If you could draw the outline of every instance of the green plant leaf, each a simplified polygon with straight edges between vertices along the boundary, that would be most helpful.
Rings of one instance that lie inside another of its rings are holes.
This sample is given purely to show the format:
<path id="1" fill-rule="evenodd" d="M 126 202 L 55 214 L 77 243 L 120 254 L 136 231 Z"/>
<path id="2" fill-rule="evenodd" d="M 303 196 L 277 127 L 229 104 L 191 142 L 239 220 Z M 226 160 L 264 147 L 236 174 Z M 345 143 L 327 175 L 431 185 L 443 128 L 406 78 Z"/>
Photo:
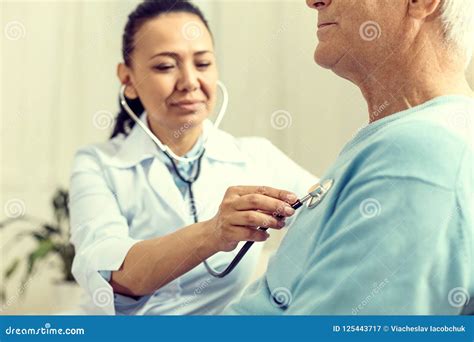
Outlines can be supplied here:
<path id="1" fill-rule="evenodd" d="M 60 243 L 55 245 L 55 250 L 59 255 L 62 263 L 63 279 L 65 281 L 70 281 L 75 282 L 75 278 L 72 274 L 72 264 L 74 259 L 75 251 L 74 247 L 71 243 L 66 243 L 62 244 Z"/>
<path id="2" fill-rule="evenodd" d="M 43 234 L 36 232 L 31 232 L 31 234 L 36 240 L 41 241 L 45 240 L 48 238 L 43 235 Z"/>
<path id="3" fill-rule="evenodd" d="M 35 233 L 38 233 L 38 231 L 40 231 L 41 226 L 34 230 L 29 230 L 20 232 L 16 234 L 16 238 L 17 237 L 34 236 Z"/>
<path id="4" fill-rule="evenodd" d="M 67 191 L 62 189 L 58 189 L 55 193 L 53 197 L 52 204 L 55 217 L 59 227 L 60 223 L 64 220 L 67 220 L 69 217 L 69 213 L 68 202 L 69 200 Z"/>
<path id="5" fill-rule="evenodd" d="M 44 224 L 43 226 L 44 230 L 45 230 L 51 235 L 56 234 L 60 234 L 60 232 L 61 232 L 59 228 L 48 224 Z"/>
<path id="6" fill-rule="evenodd" d="M 36 250 L 31 253 L 28 258 L 28 265 L 26 277 L 27 277 L 32 273 L 34 266 L 37 261 L 42 259 L 50 253 L 54 248 L 54 244 L 51 240 L 47 239 L 47 240 L 42 241 Z"/>
<path id="7" fill-rule="evenodd" d="M 35 271 L 37 263 L 52 253 L 58 255 L 62 262 L 62 268 L 64 280 L 69 281 L 75 281 L 71 272 L 72 264 L 74 257 L 74 248 L 69 242 L 70 227 L 69 218 L 69 195 L 67 190 L 61 189 L 57 189 L 53 197 L 52 202 L 53 212 L 56 222 L 51 222 L 26 215 L 20 218 L 8 219 L 0 222 L 0 229 L 20 221 L 23 221 L 29 224 L 14 236 L 21 238 L 28 237 L 37 240 L 37 246 L 26 258 L 27 267 L 23 275 L 22 286 L 26 285 L 33 272 Z M 18 271 L 20 264 L 25 261 L 23 257 L 13 262 L 5 272 L 5 281 Z M 6 289 L 0 289 L 0 297 L 5 294 Z M 30 229 L 37 228 L 34 230 Z"/>
<path id="8" fill-rule="evenodd" d="M 18 258 L 12 262 L 5 272 L 4 277 L 5 275 L 5 279 L 9 279 L 11 276 L 15 271 L 20 263 L 20 259 Z"/>

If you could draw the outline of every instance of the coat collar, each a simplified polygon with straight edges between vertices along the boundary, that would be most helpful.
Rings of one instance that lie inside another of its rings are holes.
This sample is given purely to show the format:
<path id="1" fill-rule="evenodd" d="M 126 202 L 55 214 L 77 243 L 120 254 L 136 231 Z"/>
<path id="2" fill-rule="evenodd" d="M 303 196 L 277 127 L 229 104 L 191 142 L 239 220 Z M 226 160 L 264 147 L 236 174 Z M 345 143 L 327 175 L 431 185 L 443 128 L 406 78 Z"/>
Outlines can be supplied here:
<path id="1" fill-rule="evenodd" d="M 109 165 L 123 168 L 132 167 L 145 160 L 152 158 L 159 157 L 162 152 L 155 144 L 139 125 L 134 125 L 128 136 L 121 135 L 113 139 L 115 143 L 119 145 L 117 152 L 105 163 Z M 245 155 L 241 150 L 237 144 L 237 140 L 229 134 L 221 130 L 213 128 L 213 123 L 206 119 L 203 124 L 204 134 L 208 134 L 208 138 L 205 144 L 206 152 L 203 156 L 208 159 L 222 162 L 239 163 L 244 163 L 246 159 Z M 139 119 L 148 125 L 145 113 Z"/>

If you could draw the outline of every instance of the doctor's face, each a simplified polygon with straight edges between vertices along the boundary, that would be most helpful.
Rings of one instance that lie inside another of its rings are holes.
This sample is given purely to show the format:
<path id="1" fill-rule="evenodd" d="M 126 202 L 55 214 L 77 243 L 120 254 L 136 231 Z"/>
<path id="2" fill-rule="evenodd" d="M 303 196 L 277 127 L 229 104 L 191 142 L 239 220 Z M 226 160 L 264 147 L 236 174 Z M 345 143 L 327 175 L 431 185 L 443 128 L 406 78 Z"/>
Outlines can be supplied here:
<path id="1" fill-rule="evenodd" d="M 216 66 L 212 39 L 208 30 L 199 17 L 188 13 L 169 13 L 149 20 L 141 26 L 134 36 L 134 48 L 130 56 L 131 60 L 130 66 L 121 65 L 127 71 L 122 73 L 122 83 L 131 84 L 127 87 L 126 96 L 130 98 L 139 97 L 148 114 L 151 127 L 155 133 L 170 133 L 199 127 L 202 122 L 214 110 L 218 75 Z M 119 65 L 119 77 L 121 73 Z"/>
<path id="2" fill-rule="evenodd" d="M 408 0 L 305 0 L 309 7 L 318 11 L 317 37 L 319 42 L 314 55 L 315 61 L 321 66 L 332 70 L 340 76 L 351 79 L 356 77 L 365 78 L 399 48 L 401 43 L 406 39 L 406 31 L 410 28 L 406 16 Z"/>

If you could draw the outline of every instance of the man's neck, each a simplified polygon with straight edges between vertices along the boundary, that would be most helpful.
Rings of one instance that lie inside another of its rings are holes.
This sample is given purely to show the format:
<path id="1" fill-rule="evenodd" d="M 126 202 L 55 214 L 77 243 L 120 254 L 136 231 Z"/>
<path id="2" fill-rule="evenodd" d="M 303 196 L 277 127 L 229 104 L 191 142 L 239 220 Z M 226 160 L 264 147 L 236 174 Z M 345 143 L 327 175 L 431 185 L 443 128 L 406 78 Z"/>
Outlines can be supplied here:
<path id="1" fill-rule="evenodd" d="M 457 77 L 448 81 L 445 77 L 433 77 L 430 79 L 421 80 L 413 79 L 406 81 L 394 78 L 389 84 L 382 84 L 375 80 L 367 81 L 361 89 L 368 104 L 369 118 L 370 123 L 390 115 L 417 106 L 437 97 L 447 95 L 458 95 L 473 96 L 473 93 L 465 79 Z"/>
<path id="2" fill-rule="evenodd" d="M 420 53 L 410 60 L 388 60 L 360 84 L 358 84 L 368 104 L 369 121 L 373 122 L 382 118 L 422 104 L 434 98 L 445 95 L 457 95 L 474 96 L 473 92 L 466 79 L 464 71 L 460 62 L 446 59 L 439 63 L 427 62 L 440 60 L 433 56 L 427 56 Z"/>

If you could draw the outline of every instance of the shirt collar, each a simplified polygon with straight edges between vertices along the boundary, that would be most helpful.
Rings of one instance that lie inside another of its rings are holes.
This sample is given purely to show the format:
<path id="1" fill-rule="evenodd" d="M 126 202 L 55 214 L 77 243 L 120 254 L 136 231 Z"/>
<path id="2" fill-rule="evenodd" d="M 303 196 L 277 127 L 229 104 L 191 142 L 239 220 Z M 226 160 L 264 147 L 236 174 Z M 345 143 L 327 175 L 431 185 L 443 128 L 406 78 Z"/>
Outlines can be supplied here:
<path id="1" fill-rule="evenodd" d="M 135 124 L 128 135 L 116 137 L 120 146 L 116 154 L 112 156 L 106 164 L 119 167 L 131 167 L 147 159 L 159 157 L 162 152 L 153 141 L 140 126 Z M 240 163 L 244 163 L 246 159 L 244 154 L 239 147 L 235 138 L 226 132 L 213 128 L 213 123 L 206 119 L 203 124 L 204 136 L 208 133 L 208 138 L 205 144 L 206 151 L 204 155 L 204 158 L 222 162 Z M 149 127 L 146 119 L 147 115 L 145 111 L 139 119 Z M 194 148 L 197 148 L 196 144 L 189 154 L 193 153 Z"/>

